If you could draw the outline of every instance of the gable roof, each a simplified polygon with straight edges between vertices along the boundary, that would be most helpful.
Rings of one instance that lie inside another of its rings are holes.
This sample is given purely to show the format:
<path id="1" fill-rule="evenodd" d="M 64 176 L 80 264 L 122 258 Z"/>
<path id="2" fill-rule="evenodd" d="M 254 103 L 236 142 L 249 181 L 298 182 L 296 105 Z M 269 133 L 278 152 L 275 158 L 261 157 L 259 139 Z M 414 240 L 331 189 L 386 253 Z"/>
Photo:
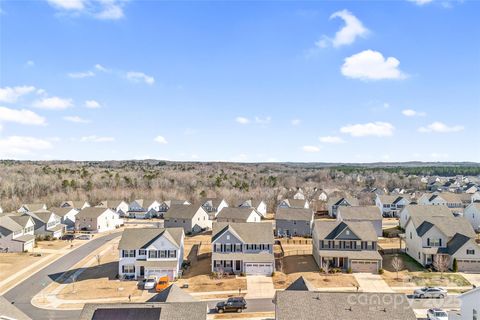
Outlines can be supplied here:
<path id="1" fill-rule="evenodd" d="M 377 241 L 378 239 L 376 232 L 371 222 L 365 221 L 329 221 L 315 220 L 313 229 L 319 239 L 330 239 L 332 240 L 339 236 L 347 227 L 359 238 L 363 241 Z"/>
<path id="2" fill-rule="evenodd" d="M 1 227 L 12 232 L 23 230 L 23 227 L 18 223 L 10 216 L 4 215 L 6 216 L 0 216 L 0 227 Z"/>
<path id="3" fill-rule="evenodd" d="M 313 285 L 305 278 L 302 276 L 300 276 L 284 290 L 299 291 L 314 291 L 315 289 Z"/>
<path id="4" fill-rule="evenodd" d="M 311 221 L 313 218 L 314 214 L 312 209 L 298 208 L 281 208 L 279 207 L 276 212 L 275 216 L 275 220 L 287 220 L 291 221 L 295 220 L 306 221 Z"/>
<path id="5" fill-rule="evenodd" d="M 76 217 L 79 218 L 97 218 L 105 212 L 111 209 L 99 207 L 87 207 L 81 210 L 80 210 Z"/>
<path id="6" fill-rule="evenodd" d="M 171 284 L 171 285 L 147 301 L 150 302 L 191 302 L 196 301 L 194 297 L 187 292 L 183 290 L 175 284 Z"/>
<path id="7" fill-rule="evenodd" d="M 452 212 L 451 211 L 447 206 L 439 205 L 407 205 L 401 210 L 407 210 L 410 216 L 413 217 L 426 217 L 439 216 L 443 216 L 447 217 L 452 216 Z"/>
<path id="8" fill-rule="evenodd" d="M 370 220 L 368 221 L 377 220 L 382 220 L 382 214 L 380 209 L 376 206 L 339 206 L 337 216 L 340 215 L 343 220 Z"/>
<path id="9" fill-rule="evenodd" d="M 194 217 L 198 210 L 200 210 L 206 213 L 203 207 L 195 205 L 189 205 L 178 204 L 170 206 L 169 210 L 164 214 L 164 218 L 166 219 L 171 218 L 188 219 L 192 219 Z"/>
<path id="10" fill-rule="evenodd" d="M 217 218 L 218 219 L 232 219 L 247 220 L 253 212 L 258 216 L 260 217 L 260 216 L 254 208 L 238 207 L 225 207 L 218 213 Z"/>
<path id="11" fill-rule="evenodd" d="M 446 216 L 432 216 L 430 217 L 410 217 L 409 221 L 411 221 L 416 230 L 418 235 L 422 236 L 429 230 L 434 226 L 438 228 L 443 234 L 449 238 L 453 237 L 458 233 L 471 238 L 475 238 L 475 233 L 470 223 L 466 219 L 462 217 Z"/>
<path id="12" fill-rule="evenodd" d="M 130 250 L 144 248 L 148 247 L 152 243 L 159 237 L 163 236 L 179 248 L 181 244 L 182 237 L 184 236 L 183 228 L 127 228 L 123 233 L 120 241 L 118 247 L 119 250 Z"/>
<path id="13" fill-rule="evenodd" d="M 347 201 L 347 203 L 351 206 L 358 206 L 358 201 L 357 199 L 352 197 L 347 196 L 345 197 L 338 197 L 330 198 L 327 203 L 328 206 L 330 207 L 336 205 L 338 206 L 343 200 Z"/>
<path id="14" fill-rule="evenodd" d="M 52 215 L 56 215 L 52 212 L 48 211 L 38 211 L 34 212 L 30 212 L 24 213 L 29 216 L 30 216 L 35 219 L 40 221 L 43 223 L 47 223 L 50 219 Z"/>
<path id="15" fill-rule="evenodd" d="M 153 203 L 158 200 L 150 199 L 136 199 L 135 202 L 137 202 L 141 207 L 146 209 L 147 208 L 153 204 Z"/>
<path id="16" fill-rule="evenodd" d="M 366 293 L 326 292 L 296 291 L 287 290 L 283 291 L 277 291 L 275 299 L 276 309 L 276 320 L 283 320 L 299 319 L 306 320 L 315 320 L 319 319 L 326 320 L 346 319 L 351 320 L 416 320 L 415 314 L 404 294 L 396 293 Z"/>
<path id="17" fill-rule="evenodd" d="M 474 241 L 470 238 L 464 235 L 458 233 L 453 236 L 453 237 L 447 244 L 447 251 L 449 255 L 453 255 L 454 254 L 469 241 Z"/>
<path id="18" fill-rule="evenodd" d="M 75 207 L 55 207 L 48 209 L 55 214 L 61 217 L 64 217 L 65 215 L 73 210 L 78 211 Z"/>
<path id="19" fill-rule="evenodd" d="M 408 195 L 403 194 L 399 195 L 378 195 L 378 197 L 382 203 L 383 204 L 396 204 L 403 199 L 407 200 L 409 202 L 411 201 L 411 197 Z"/>
<path id="20" fill-rule="evenodd" d="M 238 206 L 249 207 L 259 208 L 257 207 L 264 201 L 260 199 L 247 199 L 240 202 L 239 202 Z"/>
<path id="21" fill-rule="evenodd" d="M 284 202 L 291 208 L 304 208 L 306 203 L 308 203 L 308 201 L 304 199 L 285 199 L 281 201 Z"/>
<path id="22" fill-rule="evenodd" d="M 45 206 L 47 206 L 43 203 L 31 203 L 27 204 L 22 204 L 22 208 L 23 207 L 29 211 L 33 212 L 36 211 L 45 210 L 44 207 Z"/>
<path id="23" fill-rule="evenodd" d="M 204 206 L 208 204 L 208 205 L 213 207 L 218 208 L 218 207 L 224 200 L 226 204 L 226 201 L 222 198 L 206 198 L 201 201 L 203 207 Z"/>
<path id="24" fill-rule="evenodd" d="M 125 202 L 127 204 L 128 204 L 126 201 L 122 200 L 105 200 L 101 202 L 97 206 L 97 207 L 112 208 L 116 208 L 123 202 Z"/>
<path id="25" fill-rule="evenodd" d="M 89 203 L 86 201 L 79 200 L 77 201 L 68 200 L 61 203 L 61 207 L 68 206 L 72 208 L 82 208 L 86 203 L 89 207 Z"/>
<path id="26" fill-rule="evenodd" d="M 28 221 L 32 220 L 32 217 L 27 215 L 10 215 L 9 217 L 21 226 L 24 227 L 27 225 Z"/>
<path id="27" fill-rule="evenodd" d="M 218 222 L 213 224 L 212 238 L 212 242 L 216 240 L 219 237 L 226 231 L 230 229 L 235 233 L 246 243 L 263 243 L 265 244 L 274 242 L 273 229 L 272 223 L 268 222 L 250 223 L 226 223 Z"/>

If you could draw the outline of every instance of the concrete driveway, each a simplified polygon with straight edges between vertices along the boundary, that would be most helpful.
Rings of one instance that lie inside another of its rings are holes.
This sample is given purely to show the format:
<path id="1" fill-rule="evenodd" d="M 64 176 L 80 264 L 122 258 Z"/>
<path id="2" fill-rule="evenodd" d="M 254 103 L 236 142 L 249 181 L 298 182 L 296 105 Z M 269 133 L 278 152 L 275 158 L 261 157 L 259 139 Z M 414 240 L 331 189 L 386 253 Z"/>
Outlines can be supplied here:
<path id="1" fill-rule="evenodd" d="M 250 299 L 274 298 L 275 290 L 273 284 L 272 277 L 266 276 L 254 275 L 256 276 L 247 276 L 247 293 L 245 298 Z"/>
<path id="2" fill-rule="evenodd" d="M 461 273 L 462 276 L 473 285 L 477 286 L 475 287 L 480 287 L 480 274 L 478 273 L 474 274 L 470 273 Z"/>
<path id="3" fill-rule="evenodd" d="M 360 291 L 367 292 L 381 292 L 383 293 L 394 292 L 383 279 L 380 275 L 376 274 L 366 273 L 354 273 L 354 276 L 358 283 L 360 287 Z"/>

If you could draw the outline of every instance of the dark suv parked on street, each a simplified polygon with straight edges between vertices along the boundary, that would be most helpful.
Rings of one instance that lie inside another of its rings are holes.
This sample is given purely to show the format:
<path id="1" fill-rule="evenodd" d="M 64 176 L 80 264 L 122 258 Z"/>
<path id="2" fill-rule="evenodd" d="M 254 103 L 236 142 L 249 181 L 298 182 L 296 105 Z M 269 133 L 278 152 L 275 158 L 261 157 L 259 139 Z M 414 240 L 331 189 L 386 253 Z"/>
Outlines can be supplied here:
<path id="1" fill-rule="evenodd" d="M 221 302 L 217 303 L 216 307 L 216 311 L 219 313 L 228 312 L 241 312 L 245 309 L 247 308 L 247 304 L 244 298 L 242 297 L 232 297 L 234 298 L 230 298 L 226 301 Z"/>

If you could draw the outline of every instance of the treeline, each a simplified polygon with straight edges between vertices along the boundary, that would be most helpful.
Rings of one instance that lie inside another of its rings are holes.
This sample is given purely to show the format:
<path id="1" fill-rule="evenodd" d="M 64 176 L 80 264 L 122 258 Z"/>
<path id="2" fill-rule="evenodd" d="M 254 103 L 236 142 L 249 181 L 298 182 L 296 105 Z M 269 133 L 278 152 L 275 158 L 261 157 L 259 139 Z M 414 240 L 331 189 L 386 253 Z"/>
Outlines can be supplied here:
<path id="1" fill-rule="evenodd" d="M 388 173 L 392 173 L 408 175 L 425 176 L 434 176 L 449 177 L 458 175 L 471 176 L 476 176 L 480 175 L 480 166 L 438 166 L 416 167 L 406 167 L 402 166 L 386 167 L 377 167 L 373 168 L 353 166 L 339 166 L 335 167 L 331 167 L 332 170 L 337 170 L 343 172 L 347 174 L 354 173 L 379 172 L 383 171 Z"/>

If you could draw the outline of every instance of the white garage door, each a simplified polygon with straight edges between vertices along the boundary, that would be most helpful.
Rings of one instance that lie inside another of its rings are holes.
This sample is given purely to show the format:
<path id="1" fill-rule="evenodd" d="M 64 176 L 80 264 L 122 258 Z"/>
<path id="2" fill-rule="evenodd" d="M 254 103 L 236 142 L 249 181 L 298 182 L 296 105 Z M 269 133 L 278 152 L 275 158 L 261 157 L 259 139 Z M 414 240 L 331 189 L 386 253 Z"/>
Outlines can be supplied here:
<path id="1" fill-rule="evenodd" d="M 458 267 L 458 271 L 475 272 L 480 272 L 480 261 L 476 260 L 457 260 Z"/>
<path id="2" fill-rule="evenodd" d="M 145 272 L 145 277 L 152 276 L 162 277 L 163 276 L 168 276 L 170 281 L 173 281 L 174 279 L 174 271 L 172 270 L 151 269 L 150 269 L 147 269 Z"/>
<path id="3" fill-rule="evenodd" d="M 273 271 L 273 265 L 270 263 L 246 263 L 245 266 L 245 273 L 248 275 L 270 275 Z"/>
<path id="4" fill-rule="evenodd" d="M 378 269 L 378 265 L 377 261 L 369 261 L 353 260 L 355 261 L 351 261 L 351 268 L 353 272 L 364 272 L 377 273 Z"/>

